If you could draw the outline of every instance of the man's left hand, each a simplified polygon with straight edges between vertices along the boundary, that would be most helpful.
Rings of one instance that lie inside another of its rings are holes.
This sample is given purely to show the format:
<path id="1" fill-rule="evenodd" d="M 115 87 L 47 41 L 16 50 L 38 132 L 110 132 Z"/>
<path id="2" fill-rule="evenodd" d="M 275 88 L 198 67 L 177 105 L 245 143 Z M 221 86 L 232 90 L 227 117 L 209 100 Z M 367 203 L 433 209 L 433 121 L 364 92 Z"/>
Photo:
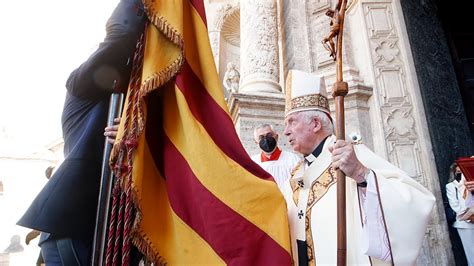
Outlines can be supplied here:
<path id="1" fill-rule="evenodd" d="M 30 242 L 34 239 L 40 235 L 40 231 L 34 230 L 30 231 L 26 236 L 25 238 L 25 242 L 28 246 Z"/>
<path id="2" fill-rule="evenodd" d="M 339 169 L 343 171 L 347 176 L 352 178 L 358 183 L 364 182 L 368 170 L 358 159 L 355 153 L 354 148 L 351 142 L 342 140 L 337 140 L 335 144 L 329 147 L 329 150 L 332 154 L 332 167 L 335 169 Z"/>

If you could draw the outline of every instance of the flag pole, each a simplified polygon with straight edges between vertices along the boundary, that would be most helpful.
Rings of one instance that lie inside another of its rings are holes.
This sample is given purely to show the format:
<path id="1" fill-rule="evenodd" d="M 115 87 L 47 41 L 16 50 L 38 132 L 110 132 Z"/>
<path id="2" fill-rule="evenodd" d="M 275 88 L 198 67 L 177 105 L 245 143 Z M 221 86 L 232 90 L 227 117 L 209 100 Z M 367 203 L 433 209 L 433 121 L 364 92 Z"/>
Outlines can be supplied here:
<path id="1" fill-rule="evenodd" d="M 104 254 L 106 241 L 107 237 L 108 219 L 112 186 L 114 177 L 112 172 L 110 171 L 109 160 L 113 144 L 109 144 L 106 137 L 103 158 L 98 202 L 96 220 L 93 243 L 93 248 L 91 261 L 91 265 L 103 265 L 104 261 Z M 114 119 L 120 116 L 123 107 L 124 97 L 124 93 L 113 93 L 110 98 L 107 125 L 109 127 L 114 125 Z"/>
<path id="2" fill-rule="evenodd" d="M 342 55 L 343 43 L 343 34 L 345 13 L 347 4 L 347 0 L 338 0 L 335 10 L 330 10 L 325 14 L 331 17 L 330 32 L 328 36 L 322 40 L 326 49 L 329 51 L 336 62 L 336 81 L 333 85 L 332 90 L 332 95 L 335 101 L 336 113 L 336 136 L 337 140 L 345 140 L 345 127 L 344 104 L 344 98 L 348 92 L 348 84 L 343 81 L 343 73 L 342 69 L 343 61 Z M 337 265 L 340 266 L 346 265 L 347 244 L 346 225 L 346 178 L 345 173 L 338 169 L 337 172 L 337 183 L 336 187 L 337 191 Z M 334 43 L 334 39 L 336 40 L 336 44 Z"/>

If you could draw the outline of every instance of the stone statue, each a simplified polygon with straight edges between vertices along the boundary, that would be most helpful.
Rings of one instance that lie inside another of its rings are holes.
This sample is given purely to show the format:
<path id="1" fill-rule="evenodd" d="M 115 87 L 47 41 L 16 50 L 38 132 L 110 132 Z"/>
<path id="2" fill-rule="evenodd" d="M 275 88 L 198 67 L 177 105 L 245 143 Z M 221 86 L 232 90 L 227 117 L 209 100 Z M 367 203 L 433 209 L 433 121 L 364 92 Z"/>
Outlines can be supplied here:
<path id="1" fill-rule="evenodd" d="M 223 84 L 226 89 L 227 89 L 228 93 L 234 93 L 238 92 L 240 80 L 240 74 L 238 70 L 237 69 L 235 64 L 231 62 L 230 61 L 227 65 L 227 69 L 224 76 L 223 80 Z"/>
<path id="2" fill-rule="evenodd" d="M 18 235 L 13 235 L 10 240 L 10 242 L 9 246 L 2 252 L 7 253 L 15 253 L 22 252 L 24 251 L 24 247 L 21 244 L 21 237 Z"/>

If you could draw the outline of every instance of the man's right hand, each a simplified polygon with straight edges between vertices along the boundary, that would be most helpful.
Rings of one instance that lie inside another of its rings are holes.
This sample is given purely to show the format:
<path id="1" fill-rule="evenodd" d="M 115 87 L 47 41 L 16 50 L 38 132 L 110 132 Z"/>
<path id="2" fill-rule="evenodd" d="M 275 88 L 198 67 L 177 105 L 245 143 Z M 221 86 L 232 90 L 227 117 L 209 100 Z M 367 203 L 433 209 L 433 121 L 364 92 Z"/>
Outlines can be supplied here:
<path id="1" fill-rule="evenodd" d="M 464 184 L 466 187 L 466 189 L 472 192 L 474 192 L 474 181 L 465 181 Z"/>
<path id="2" fill-rule="evenodd" d="M 104 130 L 104 136 L 108 137 L 107 138 L 107 142 L 113 145 L 115 141 L 118 131 L 121 118 L 115 118 L 114 121 L 114 125 L 109 127 L 106 127 Z"/>
<path id="3" fill-rule="evenodd" d="M 339 169 L 345 173 L 349 177 L 353 179 L 358 183 L 364 182 L 369 170 L 359 161 L 356 155 L 353 145 L 350 141 L 337 140 L 335 144 L 329 147 L 329 151 L 332 155 L 332 167 L 335 169 Z"/>

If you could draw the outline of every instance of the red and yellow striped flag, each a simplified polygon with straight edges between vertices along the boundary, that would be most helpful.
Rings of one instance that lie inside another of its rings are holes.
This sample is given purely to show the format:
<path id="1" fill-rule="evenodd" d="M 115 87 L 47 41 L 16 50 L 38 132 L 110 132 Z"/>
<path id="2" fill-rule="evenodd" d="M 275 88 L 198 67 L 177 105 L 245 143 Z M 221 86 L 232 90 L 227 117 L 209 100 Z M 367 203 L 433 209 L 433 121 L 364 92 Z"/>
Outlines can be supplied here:
<path id="1" fill-rule="evenodd" d="M 174 265 L 200 264 L 205 265 L 225 264 L 240 265 L 287 265 L 291 263 L 286 203 L 271 176 L 251 161 L 240 142 L 229 114 L 215 66 L 209 43 L 203 0 L 143 0 L 150 22 L 146 30 L 141 80 L 137 89 L 133 90 L 133 78 L 128 93 L 117 144 L 114 148 L 113 163 L 122 169 L 119 173 L 123 191 L 129 194 L 135 215 L 131 223 L 131 241 L 153 262 Z"/>

